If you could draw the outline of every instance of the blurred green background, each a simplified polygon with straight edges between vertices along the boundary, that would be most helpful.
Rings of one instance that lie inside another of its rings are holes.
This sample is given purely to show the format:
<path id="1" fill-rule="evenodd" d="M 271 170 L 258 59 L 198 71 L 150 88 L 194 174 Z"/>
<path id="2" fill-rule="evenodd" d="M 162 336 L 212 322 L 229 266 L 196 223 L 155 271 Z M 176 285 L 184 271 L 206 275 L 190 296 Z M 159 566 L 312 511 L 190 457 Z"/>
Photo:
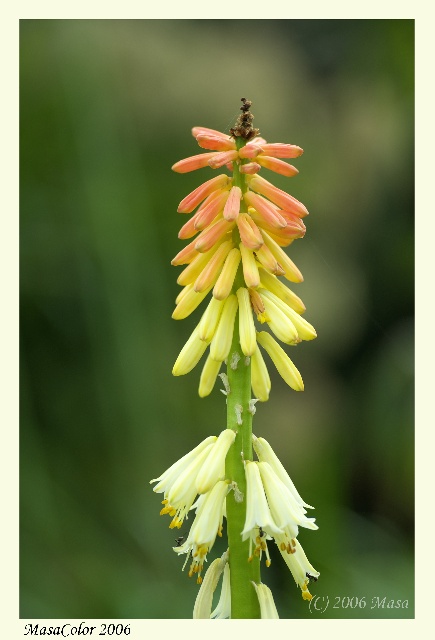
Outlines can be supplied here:
<path id="1" fill-rule="evenodd" d="M 262 169 L 262 174 L 303 202 L 309 209 L 306 238 L 287 249 L 306 279 L 296 290 L 307 306 L 306 317 L 318 330 L 318 339 L 291 352 L 305 382 L 305 393 L 293 393 L 271 367 L 272 399 L 258 408 L 253 431 L 269 439 L 306 501 L 315 506 L 319 532 L 302 530 L 299 539 L 321 577 L 311 592 L 331 600 L 325 613 L 311 613 L 274 548 L 272 567 L 261 572 L 282 617 L 414 617 L 413 513 L 414 221 L 413 211 L 414 25 L 413 20 L 21 20 L 21 533 L 21 618 L 190 618 L 198 586 L 181 571 L 183 560 L 171 551 L 176 534 L 168 529 L 169 519 L 159 517 L 160 500 L 148 483 L 205 437 L 225 429 L 225 405 L 218 385 L 207 399 L 197 397 L 200 368 L 181 378 L 171 377 L 172 365 L 204 308 L 180 323 L 171 319 L 179 270 L 169 263 L 184 244 L 176 236 L 185 218 L 176 213 L 178 202 L 201 182 L 215 175 L 208 169 L 181 176 L 170 171 L 172 163 L 199 150 L 189 131 L 194 124 L 226 131 L 235 123 L 242 95 L 252 100 L 256 125 L 267 140 L 300 144 L 306 153 L 295 162 L 301 173 L 290 181 Z M 373 597 L 386 602 L 409 599 L 409 608 L 371 608 Z M 346 598 L 366 598 L 366 608 L 348 606 Z M 218 542 L 210 559 L 225 548 Z"/>

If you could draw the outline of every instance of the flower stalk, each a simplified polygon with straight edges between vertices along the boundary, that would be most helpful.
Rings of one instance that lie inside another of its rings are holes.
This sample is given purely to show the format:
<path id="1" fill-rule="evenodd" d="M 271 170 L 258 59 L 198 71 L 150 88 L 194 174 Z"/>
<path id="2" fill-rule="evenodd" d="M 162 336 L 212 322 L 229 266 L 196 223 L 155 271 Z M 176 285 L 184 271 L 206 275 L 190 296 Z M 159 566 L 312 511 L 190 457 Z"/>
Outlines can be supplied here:
<path id="1" fill-rule="evenodd" d="M 271 590 L 261 581 L 260 568 L 262 558 L 267 568 L 271 563 L 268 542 L 274 540 L 305 600 L 312 598 L 307 586 L 320 575 L 309 562 L 297 538 L 300 527 L 316 531 L 315 519 L 305 515 L 312 507 L 304 502 L 269 443 L 253 435 L 252 422 L 257 403 L 269 400 L 271 381 L 260 347 L 266 352 L 286 384 L 296 391 L 304 391 L 302 375 L 275 338 L 292 347 L 316 337 L 315 327 L 301 317 L 306 305 L 278 277 L 294 283 L 303 282 L 303 275 L 282 248 L 305 235 L 306 227 L 302 220 L 309 213 L 303 204 L 257 174 L 263 168 L 288 177 L 297 176 L 298 170 L 281 159 L 298 158 L 303 152 L 299 146 L 279 143 L 268 144 L 254 126 L 249 101 L 242 97 L 241 114 L 229 135 L 203 127 L 193 127 L 192 133 L 204 153 L 181 160 L 171 167 L 180 174 L 206 167 L 231 171 L 208 180 L 183 199 L 178 208 L 179 213 L 193 214 L 182 227 L 178 238 L 191 241 L 172 261 L 173 265 L 185 265 L 177 281 L 183 288 L 177 297 L 173 318 L 179 321 L 192 314 L 210 293 L 211 298 L 172 368 L 175 376 L 187 374 L 197 365 L 208 349 L 198 388 L 199 397 L 207 397 L 212 391 L 219 376 L 222 380 L 227 407 L 227 426 L 219 435 L 207 438 L 152 482 L 158 482 L 153 491 L 163 494 L 161 514 L 172 517 L 169 527 L 179 529 L 194 511 L 189 534 L 176 539 L 175 553 L 187 556 L 183 566 L 200 586 L 193 613 L 193 618 L 278 618 Z M 225 521 L 229 547 L 221 558 L 206 565 L 217 536 L 223 536 Z M 217 607 L 212 611 L 213 594 L 222 578 L 221 595 Z M 219 373 L 225 361 L 226 373 Z"/>
<path id="2" fill-rule="evenodd" d="M 260 583 L 260 559 L 256 557 L 250 562 L 246 562 L 249 555 L 249 540 L 243 541 L 241 536 L 246 516 L 246 481 L 244 465 L 246 460 L 253 460 L 252 437 L 252 410 L 250 406 L 251 396 L 251 367 L 250 358 L 244 355 L 241 349 L 238 323 L 236 320 L 233 340 L 228 360 L 227 371 L 229 390 L 227 397 L 227 428 L 236 431 L 236 438 L 226 458 L 226 474 L 235 488 L 228 496 L 226 501 L 227 515 L 227 532 L 230 551 L 229 559 L 231 592 L 231 606 L 232 618 L 260 618 L 260 608 L 257 595 L 251 583 Z"/>

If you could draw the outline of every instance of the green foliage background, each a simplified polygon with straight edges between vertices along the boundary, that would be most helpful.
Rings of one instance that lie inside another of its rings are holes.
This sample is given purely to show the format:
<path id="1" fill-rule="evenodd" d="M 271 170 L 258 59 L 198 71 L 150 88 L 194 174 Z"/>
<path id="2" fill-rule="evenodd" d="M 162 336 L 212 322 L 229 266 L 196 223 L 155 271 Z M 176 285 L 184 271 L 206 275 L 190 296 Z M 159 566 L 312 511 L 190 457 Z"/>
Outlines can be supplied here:
<path id="1" fill-rule="evenodd" d="M 258 407 L 253 430 L 271 442 L 306 501 L 315 505 L 319 532 L 301 531 L 300 540 L 321 577 L 311 591 L 331 600 L 326 613 L 311 613 L 274 548 L 271 569 L 262 568 L 263 581 L 272 588 L 281 617 L 414 617 L 413 490 L 414 219 L 413 215 L 414 23 L 410 20 L 234 20 L 26 20 L 21 22 L 21 533 L 21 616 L 28 618 L 190 618 L 198 586 L 181 571 L 182 560 L 171 551 L 176 533 L 168 529 L 169 519 L 158 516 L 160 502 L 148 483 L 205 437 L 225 428 L 225 404 L 217 386 L 209 399 L 198 398 L 199 367 L 183 378 L 171 377 L 172 364 L 202 311 L 181 322 L 171 320 L 179 270 L 169 263 L 183 245 L 176 236 L 185 218 L 175 212 L 180 199 L 213 173 L 208 169 L 181 176 L 170 172 L 172 163 L 199 151 L 189 129 L 196 124 L 227 131 L 236 118 L 242 95 L 252 99 L 256 125 L 267 140 L 299 144 L 306 152 L 296 162 L 301 174 L 294 178 L 273 177 L 274 182 L 305 203 L 310 212 L 305 239 L 287 249 L 306 278 L 296 289 L 307 306 L 306 318 L 318 329 L 318 340 L 300 345 L 291 354 L 305 381 L 305 393 L 293 393 L 273 370 L 271 401 Z M 371 608 L 372 597 L 409 601 L 409 609 Z M 333 607 L 339 597 L 366 597 L 366 608 Z M 221 543 L 212 551 L 212 558 L 224 549 Z"/>

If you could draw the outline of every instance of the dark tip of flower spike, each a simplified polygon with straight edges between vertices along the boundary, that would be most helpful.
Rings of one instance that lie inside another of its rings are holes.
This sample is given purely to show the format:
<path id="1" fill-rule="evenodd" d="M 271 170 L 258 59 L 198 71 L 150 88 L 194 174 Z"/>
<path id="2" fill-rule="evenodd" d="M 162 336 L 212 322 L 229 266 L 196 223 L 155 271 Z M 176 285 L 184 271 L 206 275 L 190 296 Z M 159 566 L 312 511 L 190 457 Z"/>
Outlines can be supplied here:
<path id="1" fill-rule="evenodd" d="M 254 128 L 252 124 L 254 117 L 250 110 L 252 103 L 251 101 L 245 98 L 241 98 L 242 103 L 242 107 L 240 107 L 242 114 L 238 118 L 234 127 L 230 129 L 230 133 L 234 138 L 239 137 L 249 140 L 259 135 L 260 133 L 259 129 Z"/>

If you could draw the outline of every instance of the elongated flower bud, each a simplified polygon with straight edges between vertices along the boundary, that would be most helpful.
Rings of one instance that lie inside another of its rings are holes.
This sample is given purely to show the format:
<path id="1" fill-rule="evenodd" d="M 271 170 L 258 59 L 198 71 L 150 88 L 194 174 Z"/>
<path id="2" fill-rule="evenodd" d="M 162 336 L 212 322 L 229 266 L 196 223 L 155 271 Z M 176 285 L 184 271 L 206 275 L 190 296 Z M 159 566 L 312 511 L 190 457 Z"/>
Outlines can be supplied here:
<path id="1" fill-rule="evenodd" d="M 176 163 L 172 166 L 172 170 L 178 173 L 186 173 L 203 167 L 208 166 L 208 162 L 216 155 L 213 151 L 212 153 L 206 153 L 193 156 L 182 160 Z"/>
<path id="2" fill-rule="evenodd" d="M 231 618 L 231 598 L 230 575 L 230 570 L 229 565 L 227 562 L 223 573 L 221 593 L 217 606 L 211 614 L 210 618 L 221 619 L 226 619 Z"/>
<path id="3" fill-rule="evenodd" d="M 294 166 L 290 165 L 283 161 L 270 156 L 260 155 L 257 158 L 257 162 L 262 166 L 287 177 L 292 177 L 298 174 L 300 172 Z"/>
<path id="4" fill-rule="evenodd" d="M 215 614 L 216 610 L 212 613 L 212 606 L 213 596 L 221 576 L 225 571 L 229 572 L 228 559 L 228 549 L 221 557 L 214 560 L 210 565 L 205 575 L 196 599 L 193 612 L 193 619 L 209 619 L 212 617 L 222 617 L 218 614 Z M 220 607 L 223 608 L 223 602 Z M 225 573 L 223 579 L 225 581 Z"/>
<path id="5" fill-rule="evenodd" d="M 240 346 L 245 356 L 252 356 L 257 347 L 256 340 L 256 333 L 251 306 L 249 293 L 246 288 L 239 288 L 237 291 L 237 296 L 239 308 L 239 324 Z"/>
<path id="6" fill-rule="evenodd" d="M 199 235 L 195 245 L 195 249 L 200 252 L 206 252 L 217 242 L 227 234 L 234 227 L 234 222 L 229 222 L 223 219 L 222 218 L 208 227 Z"/>
<path id="7" fill-rule="evenodd" d="M 267 298 L 271 301 L 281 310 L 294 326 L 300 339 L 303 340 L 311 340 L 317 337 L 317 334 L 313 326 L 287 305 L 278 297 L 270 291 L 260 289 L 259 292 L 262 296 Z"/>
<path id="8" fill-rule="evenodd" d="M 224 151 L 235 150 L 236 146 L 234 140 L 230 138 L 225 139 L 219 136 L 213 135 L 199 134 L 196 139 L 200 147 L 207 149 L 211 149 L 219 151 Z"/>
<path id="9" fill-rule="evenodd" d="M 286 227 L 287 223 L 284 217 L 279 214 L 277 209 L 274 208 L 266 199 L 259 195 L 249 191 L 244 196 L 244 200 L 248 205 L 253 207 L 268 224 L 277 230 Z"/>
<path id="10" fill-rule="evenodd" d="M 258 228 L 253 221 L 250 216 L 244 213 L 240 213 L 237 219 L 237 224 L 242 242 L 248 249 L 255 250 L 259 249 L 264 243 L 263 238 Z"/>
<path id="11" fill-rule="evenodd" d="M 194 291 L 201 292 L 207 289 L 215 283 L 219 275 L 219 273 L 227 257 L 233 246 L 232 240 L 229 240 L 222 243 L 218 248 L 206 266 L 196 280 L 194 286 Z"/>
<path id="12" fill-rule="evenodd" d="M 177 359 L 172 370 L 172 374 L 175 376 L 185 375 L 193 369 L 201 358 L 207 347 L 207 343 L 199 339 L 198 332 L 198 328 L 195 329 L 189 339 L 184 346 Z"/>
<path id="13" fill-rule="evenodd" d="M 235 151 L 226 151 L 212 155 L 214 156 L 208 160 L 208 165 L 214 169 L 219 168 L 231 161 L 236 159 L 238 155 L 238 152 L 234 150 Z"/>
<path id="14" fill-rule="evenodd" d="M 268 323 L 271 329 L 278 339 L 287 344 L 297 344 L 300 340 L 297 331 L 294 325 L 291 321 L 275 303 L 268 297 L 261 295 L 261 291 L 259 291 L 262 298 L 266 313 L 268 317 Z"/>
<path id="15" fill-rule="evenodd" d="M 287 246 L 294 239 L 301 238 L 305 235 L 306 229 L 305 225 L 299 217 L 280 210 L 275 210 L 276 214 L 282 213 L 286 215 L 281 217 L 286 220 L 286 226 L 278 228 L 269 222 L 254 209 L 250 207 L 249 212 L 250 216 L 261 230 L 265 230 L 269 235 L 274 234 L 280 238 L 280 242 L 282 246 Z"/>
<path id="16" fill-rule="evenodd" d="M 264 268 L 272 273 L 276 275 L 284 275 L 285 272 L 275 256 L 266 244 L 263 244 L 260 248 L 255 250 L 256 255 L 259 261 Z M 261 238 L 264 238 L 263 234 Z"/>
<path id="17" fill-rule="evenodd" d="M 259 154 L 263 152 L 263 148 L 258 144 L 252 143 L 248 143 L 243 147 L 239 150 L 239 154 L 240 158 L 247 159 L 252 159 L 256 158 Z"/>
<path id="18" fill-rule="evenodd" d="M 223 216 L 227 221 L 231 221 L 236 219 L 239 214 L 240 208 L 240 203 L 242 195 L 241 189 L 235 185 L 231 189 L 223 211 Z"/>
<path id="19" fill-rule="evenodd" d="M 222 132 L 212 129 L 204 127 L 193 127 L 191 131 L 193 136 L 196 138 L 201 135 L 206 136 L 218 137 L 224 139 L 228 139 L 229 137 L 228 135 Z"/>
<path id="20" fill-rule="evenodd" d="M 257 288 L 260 283 L 260 277 L 258 268 L 253 251 L 247 248 L 240 242 L 239 247 L 242 259 L 243 267 L 243 273 L 245 282 L 248 288 Z"/>
<path id="21" fill-rule="evenodd" d="M 259 164 L 255 162 L 251 162 L 240 166 L 239 170 L 241 174 L 252 175 L 256 174 L 261 168 L 260 164 Z"/>
<path id="22" fill-rule="evenodd" d="M 249 188 L 267 197 L 274 203 L 283 209 L 296 214 L 302 217 L 308 215 L 308 212 L 305 206 L 294 197 L 279 189 L 263 178 L 257 175 L 250 182 Z"/>
<path id="23" fill-rule="evenodd" d="M 273 293 L 294 310 L 299 314 L 303 313 L 307 309 L 300 298 L 289 289 L 275 276 L 262 268 L 260 276 L 261 284 L 267 289 Z"/>
<path id="24" fill-rule="evenodd" d="M 195 292 L 192 286 L 186 293 L 178 303 L 172 315 L 172 319 L 180 320 L 185 318 L 189 316 L 199 305 L 206 296 L 211 289 L 211 286 L 207 289 L 201 293 Z"/>
<path id="25" fill-rule="evenodd" d="M 218 374 L 222 364 L 221 362 L 213 360 L 209 355 L 202 370 L 200 380 L 198 393 L 200 397 L 205 397 L 209 395 L 212 391 L 214 387 Z"/>
<path id="26" fill-rule="evenodd" d="M 303 278 L 302 274 L 293 262 L 275 241 L 265 232 L 262 233 L 265 244 L 282 268 L 284 272 L 283 274 L 290 282 L 302 282 Z"/>
<path id="27" fill-rule="evenodd" d="M 223 301 L 212 298 L 198 325 L 198 334 L 201 340 L 206 341 L 207 343 L 211 341 L 216 330 L 224 305 Z"/>
<path id="28" fill-rule="evenodd" d="M 270 144 L 264 143 L 260 146 L 262 146 L 262 152 L 268 156 L 279 158 L 296 158 L 302 155 L 303 151 L 301 148 L 295 145 L 278 143 Z"/>
<path id="29" fill-rule="evenodd" d="M 202 253 L 197 253 L 197 256 L 192 261 L 180 274 L 177 280 L 177 283 L 183 286 L 196 282 L 195 281 L 202 272 L 210 260 L 216 252 L 220 245 L 216 243 L 208 252 Z"/>
<path id="30" fill-rule="evenodd" d="M 175 266 L 186 264 L 189 264 L 199 253 L 194 246 L 195 242 L 192 242 L 181 250 L 173 259 L 170 263 Z"/>
<path id="31" fill-rule="evenodd" d="M 297 369 L 285 352 L 269 334 L 265 332 L 259 332 L 257 335 L 257 342 L 267 351 L 279 373 L 284 380 L 290 387 L 296 391 L 303 391 L 304 387 L 302 377 Z"/>
<path id="32" fill-rule="evenodd" d="M 261 615 L 261 619 L 279 619 L 279 617 L 273 597 L 271 590 L 263 583 L 257 584 L 252 581 L 252 583 L 256 591 L 260 607 Z"/>
<path id="33" fill-rule="evenodd" d="M 257 344 L 256 349 L 253 354 L 251 360 L 251 383 L 254 396 L 263 402 L 268 401 L 271 387 L 271 381 L 263 357 Z"/>
<path id="34" fill-rule="evenodd" d="M 237 312 L 238 303 L 237 302 L 237 297 L 233 294 L 225 300 L 223 309 L 216 332 L 215 333 L 210 346 L 210 355 L 213 359 L 221 362 L 226 359 L 230 350 L 233 334 L 235 317 Z"/>
<path id="35" fill-rule="evenodd" d="M 222 189 L 213 194 L 213 198 L 203 207 L 196 213 L 195 228 L 198 230 L 202 230 L 210 224 L 223 209 L 228 198 L 229 192 Z"/>
<path id="36" fill-rule="evenodd" d="M 193 211 L 197 205 L 201 203 L 204 199 L 215 191 L 224 187 L 228 184 L 230 180 L 228 176 L 224 174 L 222 174 L 207 181 L 198 187 L 182 200 L 179 205 L 177 211 L 181 213 L 189 213 Z"/>
<path id="37" fill-rule="evenodd" d="M 219 300 L 223 300 L 228 297 L 231 292 L 238 267 L 241 259 L 241 255 L 239 249 L 233 247 L 227 256 L 221 272 L 217 280 L 213 290 L 213 297 Z"/>

